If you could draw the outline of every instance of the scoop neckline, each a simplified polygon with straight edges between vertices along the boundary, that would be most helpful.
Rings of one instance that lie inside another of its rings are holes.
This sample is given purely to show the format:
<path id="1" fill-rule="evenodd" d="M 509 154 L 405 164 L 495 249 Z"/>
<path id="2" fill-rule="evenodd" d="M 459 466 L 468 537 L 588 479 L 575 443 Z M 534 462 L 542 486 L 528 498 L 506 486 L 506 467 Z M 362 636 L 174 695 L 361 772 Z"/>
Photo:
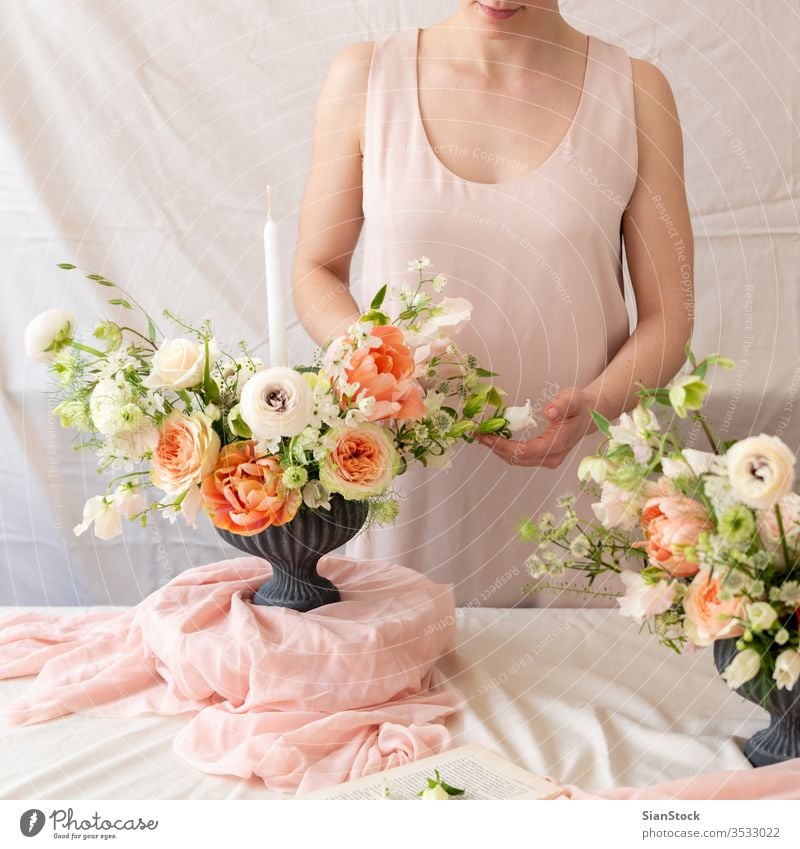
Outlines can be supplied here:
<path id="1" fill-rule="evenodd" d="M 508 186 L 520 183 L 538 174 L 567 145 L 584 107 L 588 85 L 590 81 L 595 39 L 591 34 L 587 34 L 586 58 L 580 96 L 574 115 L 557 145 L 539 165 L 519 177 L 497 182 L 483 182 L 468 179 L 456 174 L 438 157 L 431 143 L 422 117 L 419 94 L 419 71 L 418 67 L 420 26 L 411 30 L 414 37 L 412 57 L 413 61 L 412 76 L 414 84 L 413 93 L 415 117 L 423 139 L 426 152 L 441 170 L 457 181 L 469 185 L 485 187 L 495 187 Z"/>

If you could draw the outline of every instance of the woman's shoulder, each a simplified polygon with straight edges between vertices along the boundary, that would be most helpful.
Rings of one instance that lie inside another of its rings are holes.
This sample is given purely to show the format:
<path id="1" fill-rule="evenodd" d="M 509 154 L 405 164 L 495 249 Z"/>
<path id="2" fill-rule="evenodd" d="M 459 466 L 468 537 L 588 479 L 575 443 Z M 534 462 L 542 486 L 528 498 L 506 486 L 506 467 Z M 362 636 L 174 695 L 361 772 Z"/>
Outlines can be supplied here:
<path id="1" fill-rule="evenodd" d="M 675 101 L 671 85 L 667 77 L 656 64 L 648 60 L 634 56 L 623 46 L 606 40 L 596 35 L 592 35 L 597 51 L 617 58 L 614 62 L 609 61 L 610 65 L 618 70 L 625 66 L 632 82 L 635 109 L 638 116 L 651 115 L 655 112 L 666 112 L 674 115 L 676 111 Z"/>
<path id="2" fill-rule="evenodd" d="M 668 80 L 664 73 L 653 62 L 634 56 L 624 47 L 595 35 L 590 35 L 596 45 L 599 45 L 600 49 L 616 55 L 621 61 L 629 63 L 631 73 L 635 88 L 652 98 L 663 101 L 666 95 L 671 93 L 671 88 Z"/>
<path id="3" fill-rule="evenodd" d="M 346 128 L 353 133 L 360 150 L 362 148 L 363 132 L 370 69 L 375 45 L 374 41 L 353 42 L 338 53 L 331 62 L 320 92 L 316 110 L 318 126 Z"/>
<path id="4" fill-rule="evenodd" d="M 326 86 L 335 87 L 351 94 L 357 94 L 361 89 L 365 91 L 376 43 L 376 41 L 362 41 L 349 44 L 336 55 L 331 63 L 326 80 Z"/>

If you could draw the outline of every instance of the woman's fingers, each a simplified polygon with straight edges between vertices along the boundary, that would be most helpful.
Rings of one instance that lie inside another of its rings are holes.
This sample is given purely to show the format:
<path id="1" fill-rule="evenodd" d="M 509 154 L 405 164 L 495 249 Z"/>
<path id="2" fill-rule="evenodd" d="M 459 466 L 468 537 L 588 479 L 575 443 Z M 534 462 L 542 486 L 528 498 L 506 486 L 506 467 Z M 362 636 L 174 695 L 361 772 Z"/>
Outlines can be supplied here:
<path id="1" fill-rule="evenodd" d="M 559 458 L 556 464 L 562 459 L 563 449 L 558 441 L 559 435 L 559 426 L 551 426 L 547 431 L 531 440 L 525 441 L 510 440 L 502 437 L 487 435 L 478 436 L 478 440 L 496 454 L 510 464 L 527 466 L 544 465 L 554 461 L 554 458 Z"/>

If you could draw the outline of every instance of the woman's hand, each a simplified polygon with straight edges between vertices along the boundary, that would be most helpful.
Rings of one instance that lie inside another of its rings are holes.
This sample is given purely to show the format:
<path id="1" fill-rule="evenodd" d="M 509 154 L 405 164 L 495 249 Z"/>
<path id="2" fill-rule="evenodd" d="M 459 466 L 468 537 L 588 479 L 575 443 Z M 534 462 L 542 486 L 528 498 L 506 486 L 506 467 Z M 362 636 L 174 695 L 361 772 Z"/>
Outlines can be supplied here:
<path id="1" fill-rule="evenodd" d="M 541 435 L 526 441 L 503 438 L 493 435 L 478 435 L 477 440 L 511 465 L 530 466 L 542 466 L 549 469 L 557 468 L 581 438 L 597 428 L 589 412 L 595 407 L 593 396 L 579 387 L 575 386 L 566 388 L 557 394 L 543 411 L 550 425 Z"/>

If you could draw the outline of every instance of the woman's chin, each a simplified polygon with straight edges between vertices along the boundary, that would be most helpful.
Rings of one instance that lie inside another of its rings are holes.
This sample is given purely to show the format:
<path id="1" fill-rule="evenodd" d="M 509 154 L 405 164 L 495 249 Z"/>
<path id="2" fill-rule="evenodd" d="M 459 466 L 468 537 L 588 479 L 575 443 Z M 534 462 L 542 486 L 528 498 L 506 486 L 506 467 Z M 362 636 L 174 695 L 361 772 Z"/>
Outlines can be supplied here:
<path id="1" fill-rule="evenodd" d="M 524 11 L 524 6 L 491 2 L 483 3 L 479 0 L 475 0 L 470 7 L 470 17 L 486 36 L 501 36 L 513 33 L 516 29 Z"/>

